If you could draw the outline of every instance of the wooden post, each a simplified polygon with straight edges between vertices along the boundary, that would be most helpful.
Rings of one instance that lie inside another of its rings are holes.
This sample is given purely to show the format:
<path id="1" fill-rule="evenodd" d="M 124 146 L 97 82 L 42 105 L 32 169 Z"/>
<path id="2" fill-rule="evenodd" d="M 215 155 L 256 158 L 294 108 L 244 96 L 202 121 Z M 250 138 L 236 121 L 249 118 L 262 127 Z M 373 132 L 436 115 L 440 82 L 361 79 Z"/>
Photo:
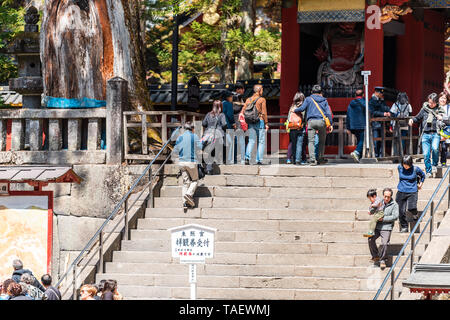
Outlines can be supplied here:
<path id="1" fill-rule="evenodd" d="M 386 142 L 385 138 L 386 136 L 385 123 L 386 122 L 382 121 L 382 135 L 381 140 L 382 138 L 381 144 L 382 150 L 382 154 L 381 154 L 383 158 L 386 157 Z"/>
<path id="2" fill-rule="evenodd" d="M 128 136 L 127 119 L 127 115 L 124 114 L 123 117 L 123 127 L 124 147 L 124 151 L 125 157 L 128 155 L 129 151 L 129 141 Z"/>
<path id="3" fill-rule="evenodd" d="M 339 117 L 338 126 L 338 158 L 342 158 L 344 155 L 344 129 L 343 120 L 345 120 L 341 117 Z"/>
<path id="4" fill-rule="evenodd" d="M 107 98 L 106 115 L 106 143 L 107 147 L 106 164 L 121 164 L 123 157 L 123 141 L 122 137 L 123 131 L 122 111 L 125 110 L 128 102 L 128 82 L 120 77 L 116 77 L 108 80 L 106 94 Z"/>
<path id="5" fill-rule="evenodd" d="M 412 135 L 413 137 L 413 130 L 411 126 L 408 127 L 409 143 L 409 154 L 412 155 L 413 153 L 413 140 Z"/>
<path id="6" fill-rule="evenodd" d="M 12 120 L 11 133 L 11 151 L 20 151 L 24 149 L 25 139 L 25 120 L 23 119 L 14 119 Z"/>
<path id="7" fill-rule="evenodd" d="M 168 138 L 167 137 L 168 130 L 167 129 L 167 114 L 163 113 L 161 116 L 161 136 L 163 144 L 165 144 L 166 143 Z"/>
<path id="8" fill-rule="evenodd" d="M 49 151 L 58 151 L 62 149 L 62 134 L 61 130 L 62 126 L 62 121 L 59 119 L 49 119 L 49 135 L 48 139 L 49 143 Z"/>
<path id="9" fill-rule="evenodd" d="M 0 119 L 0 151 L 5 151 L 6 149 L 6 145 L 7 133 L 6 135 L 7 129 L 6 131 L 7 122 L 4 120 Z"/>
<path id="10" fill-rule="evenodd" d="M 147 140 L 148 136 L 147 131 L 147 118 L 146 114 L 141 114 L 142 132 L 141 130 L 142 138 L 142 154 L 146 155 L 147 153 L 148 155 L 148 149 Z"/>

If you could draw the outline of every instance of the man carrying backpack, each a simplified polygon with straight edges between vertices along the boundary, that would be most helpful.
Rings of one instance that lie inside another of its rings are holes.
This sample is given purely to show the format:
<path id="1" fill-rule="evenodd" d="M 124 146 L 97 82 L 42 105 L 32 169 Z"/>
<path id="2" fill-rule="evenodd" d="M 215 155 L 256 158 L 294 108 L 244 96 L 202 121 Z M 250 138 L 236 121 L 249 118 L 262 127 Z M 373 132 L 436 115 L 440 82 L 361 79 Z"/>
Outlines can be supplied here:
<path id="1" fill-rule="evenodd" d="M 295 113 L 299 113 L 306 110 L 306 119 L 308 126 L 308 137 L 309 165 L 314 166 L 328 162 L 324 158 L 326 134 L 331 133 L 333 129 L 332 124 L 332 118 L 333 118 L 330 106 L 328 104 L 327 99 L 322 96 L 322 89 L 320 85 L 314 85 L 311 92 L 312 92 L 311 96 L 307 97 L 302 106 L 294 110 Z M 316 159 L 315 150 L 315 139 L 316 131 L 318 132 L 319 140 L 319 148 L 318 159 Z"/>
<path id="2" fill-rule="evenodd" d="M 269 129 L 268 122 L 266 104 L 266 99 L 262 97 L 263 95 L 263 86 L 258 84 L 253 87 L 254 95 L 246 100 L 244 107 L 242 109 L 241 114 L 243 114 L 248 125 L 249 137 L 249 141 L 246 150 L 245 159 L 245 163 L 249 165 L 255 143 L 257 143 L 257 150 L 256 161 L 258 165 L 261 165 L 264 156 L 266 132 Z"/>

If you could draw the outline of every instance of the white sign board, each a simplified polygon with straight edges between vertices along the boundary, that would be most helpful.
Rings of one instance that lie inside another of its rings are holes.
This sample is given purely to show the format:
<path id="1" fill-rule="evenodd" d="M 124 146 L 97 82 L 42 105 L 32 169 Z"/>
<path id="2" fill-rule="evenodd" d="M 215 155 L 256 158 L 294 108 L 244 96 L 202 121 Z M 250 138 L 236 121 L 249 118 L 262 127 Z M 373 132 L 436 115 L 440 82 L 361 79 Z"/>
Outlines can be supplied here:
<path id="1" fill-rule="evenodd" d="M 213 258 L 214 254 L 214 242 L 216 229 L 194 224 L 191 224 L 169 229 L 171 232 L 171 238 L 172 258 L 180 258 L 180 263 L 205 263 L 205 258 Z"/>
<path id="2" fill-rule="evenodd" d="M 6 183 L 0 183 L 0 195 L 7 195 L 8 193 L 8 184 Z"/>

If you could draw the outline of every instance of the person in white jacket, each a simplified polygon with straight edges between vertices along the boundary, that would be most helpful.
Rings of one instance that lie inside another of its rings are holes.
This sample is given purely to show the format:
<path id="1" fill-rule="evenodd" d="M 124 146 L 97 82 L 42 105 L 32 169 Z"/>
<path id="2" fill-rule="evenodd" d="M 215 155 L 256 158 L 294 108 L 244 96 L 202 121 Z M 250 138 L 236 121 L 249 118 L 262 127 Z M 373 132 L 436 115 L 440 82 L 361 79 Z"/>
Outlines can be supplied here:
<path id="1" fill-rule="evenodd" d="M 391 106 L 390 112 L 393 117 L 401 118 L 405 118 L 409 117 L 412 113 L 412 107 L 409 103 L 409 99 L 406 92 L 400 92 L 397 97 L 397 101 Z M 392 130 L 393 129 L 395 133 L 396 131 L 395 125 L 400 125 L 400 134 L 402 138 L 408 136 L 408 127 L 407 120 L 403 121 L 395 122 L 397 121 L 391 121 Z M 405 140 L 402 140 L 402 146 L 404 154 L 406 154 L 405 145 Z M 394 154 L 399 154 L 397 148 L 397 144 L 394 143 Z"/>

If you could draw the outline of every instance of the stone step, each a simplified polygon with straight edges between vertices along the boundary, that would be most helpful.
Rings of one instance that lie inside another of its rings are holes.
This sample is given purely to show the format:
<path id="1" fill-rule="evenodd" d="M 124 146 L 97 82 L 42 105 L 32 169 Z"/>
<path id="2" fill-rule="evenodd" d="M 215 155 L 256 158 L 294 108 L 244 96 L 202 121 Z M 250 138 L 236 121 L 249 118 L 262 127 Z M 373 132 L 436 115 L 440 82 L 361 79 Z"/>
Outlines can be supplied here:
<path id="1" fill-rule="evenodd" d="M 314 266 L 293 266 L 295 267 L 288 266 L 289 272 L 284 272 L 279 277 L 286 278 L 300 277 L 303 278 L 327 278 L 346 279 L 375 280 L 384 279 L 390 268 L 383 270 L 377 267 L 371 265 L 366 267 L 358 267 Z M 244 261 L 237 269 L 235 264 L 229 266 L 218 264 L 207 264 L 206 269 L 197 267 L 199 278 L 224 277 L 224 276 L 237 278 L 242 277 L 264 277 L 263 275 L 258 275 L 256 271 L 265 267 L 258 265 L 253 266 L 249 265 L 245 265 Z M 116 279 L 119 284 L 141 285 L 157 285 L 157 277 L 168 277 L 167 273 L 159 274 L 147 274 L 141 273 L 137 274 L 127 273 L 125 269 L 123 273 L 111 273 L 97 274 L 97 282 L 102 279 Z M 409 264 L 403 271 L 399 278 L 403 279 L 409 276 Z M 185 272 L 180 274 L 183 276 L 188 272 L 188 266 L 183 264 Z M 277 275 L 266 275 L 266 277 L 273 277 Z M 136 252 L 129 252 L 135 255 Z M 267 274 L 267 271 L 260 274 Z M 256 270 L 250 270 L 252 267 Z M 235 271 L 234 274 L 229 271 Z"/>
<path id="2" fill-rule="evenodd" d="M 220 186 L 201 186 L 196 190 L 195 197 L 214 197 L 237 198 L 285 198 L 308 199 L 322 198 L 337 199 L 343 198 L 348 199 L 366 199 L 367 188 L 334 188 L 312 187 L 293 187 L 289 188 L 279 187 L 242 187 Z M 160 197 L 181 197 L 182 193 L 182 186 L 162 186 Z M 435 189 L 424 189 L 419 192 L 419 199 L 426 200 L 431 197 Z M 382 190 L 381 188 L 377 191 L 381 196 Z M 394 194 L 398 191 L 393 188 Z"/>
<path id="3" fill-rule="evenodd" d="M 243 300 L 372 300 L 376 292 L 375 290 L 331 290 L 309 289 L 291 289 L 269 288 L 231 288 L 197 287 L 197 299 L 209 299 L 232 300 L 240 299 Z M 126 300 L 130 300 L 137 299 L 141 300 L 150 299 L 189 299 L 190 295 L 190 289 L 188 285 L 180 287 L 146 286 L 124 285 L 120 287 L 120 292 Z"/>
<path id="4" fill-rule="evenodd" d="M 215 252 L 228 253 L 242 253 L 265 254 L 308 254 L 335 255 L 345 255 L 351 253 L 355 255 L 368 255 L 368 247 L 367 243 L 346 243 L 285 243 L 281 242 L 277 243 L 257 242 L 226 242 L 216 241 L 215 246 Z M 171 248 L 171 243 L 170 239 L 160 240 L 149 239 L 145 240 L 132 240 L 122 241 L 122 250 L 127 251 L 145 251 L 170 252 Z M 388 254 L 393 255 L 397 255 L 404 243 L 391 243 L 389 247 Z M 416 248 L 416 254 L 422 254 L 424 250 L 424 244 L 419 244 Z M 409 246 L 405 252 L 409 254 Z M 151 259 L 147 261 L 153 261 Z"/>
<path id="5" fill-rule="evenodd" d="M 310 199 L 276 198 L 235 198 L 231 200 L 223 197 L 194 197 L 196 208 L 222 208 L 226 209 L 233 208 L 243 208 L 256 209 L 260 208 L 267 209 L 293 209 L 316 210 L 330 210 L 330 208 L 337 210 L 368 210 L 367 199 L 337 199 L 319 198 L 308 201 Z M 182 197 L 162 197 L 154 199 L 155 208 L 183 208 L 183 202 Z M 418 210 L 423 210 L 428 202 L 428 200 L 418 200 Z M 446 209 L 447 204 L 443 202 L 439 208 L 441 210 Z"/>
<path id="6" fill-rule="evenodd" d="M 257 266 L 263 266 L 269 268 L 263 272 L 257 269 L 249 272 L 256 276 L 272 276 L 283 275 L 282 268 L 301 266 L 314 266 L 353 267 L 372 266 L 369 262 L 371 255 L 328 255 L 328 256 L 313 254 L 258 254 L 256 258 L 256 265 L 246 265 L 254 268 Z M 140 273 L 144 274 L 149 273 L 175 273 L 182 268 L 182 264 L 160 263 L 152 263 L 144 262 L 140 263 L 120 262 L 108 262 L 106 265 L 106 272 L 113 273 Z M 224 264 L 219 265 L 215 264 L 207 264 L 207 268 L 211 268 L 211 266 L 219 266 L 226 267 L 228 274 L 243 274 L 237 273 L 240 265 Z M 407 259 L 403 255 L 399 260 L 401 264 Z M 212 273 L 219 275 L 225 275 L 225 270 L 220 270 L 220 273 Z M 293 274 L 293 269 L 290 269 L 286 272 Z M 396 257 L 391 257 L 388 259 L 392 260 Z M 391 261 L 387 261 L 389 266 Z"/>
<path id="7" fill-rule="evenodd" d="M 367 244 L 367 238 L 363 237 L 361 233 L 339 232 L 322 232 L 318 231 L 310 232 L 300 232 L 296 231 L 290 232 L 256 231 L 247 231 L 243 232 L 239 231 L 221 231 L 216 234 L 216 241 L 256 242 L 261 242 L 270 243 L 274 242 L 297 243 L 362 243 Z M 154 230 L 150 229 L 148 230 L 140 229 L 138 230 L 132 230 L 133 239 L 159 239 L 163 240 L 170 238 L 170 234 L 166 229 Z M 409 235 L 408 233 L 398 233 L 398 225 L 396 225 L 394 231 L 391 236 L 391 243 L 404 243 L 407 239 Z"/>
<path id="8" fill-rule="evenodd" d="M 197 286 L 207 288 L 211 287 L 216 288 L 260 288 L 283 289 L 296 289 L 300 288 L 305 289 L 336 290 L 377 290 L 383 281 L 383 277 L 374 277 L 367 279 L 331 278 L 323 277 L 319 278 L 315 277 L 260 277 L 238 276 L 214 276 L 202 275 L 197 277 Z M 129 274 L 97 274 L 96 281 L 111 279 L 117 280 L 119 290 L 123 286 L 144 286 L 167 287 L 181 287 L 189 285 L 187 274 L 179 275 L 156 274 L 152 275 L 138 275 L 134 276 Z M 401 274 L 399 279 L 403 280 L 407 278 L 408 274 Z"/>
<path id="9" fill-rule="evenodd" d="M 207 176 L 199 182 L 199 186 L 212 187 L 222 186 L 247 187 L 282 187 L 286 188 L 290 187 L 313 186 L 316 188 L 346 188 L 353 186 L 364 189 L 374 188 L 381 189 L 387 187 L 396 188 L 398 183 L 398 177 L 386 178 L 356 177 L 337 176 L 329 177 L 297 176 L 262 176 L 240 175 L 230 176 L 232 175 L 214 175 Z M 163 185 L 168 186 L 182 186 L 182 178 L 169 177 L 164 179 Z M 425 180 L 423 189 L 435 189 L 441 180 L 430 178 Z"/>
<path id="10" fill-rule="evenodd" d="M 277 165 L 263 166 L 251 165 L 253 166 L 237 165 L 221 165 L 215 170 L 215 174 L 220 175 L 248 175 L 253 176 L 257 175 L 262 176 L 291 176 L 320 177 L 353 177 L 398 178 L 397 164 L 379 166 L 355 164 L 330 164 L 317 167 L 301 166 L 297 166 L 282 164 Z M 165 175 L 177 175 L 179 171 L 178 165 L 165 165 L 164 171 Z M 417 164 L 424 171 L 423 164 Z"/>
<path id="11" fill-rule="evenodd" d="M 360 232 L 362 234 L 368 231 L 369 221 L 333 221 L 321 220 L 315 221 L 283 220 L 256 220 L 244 219 L 238 220 L 234 219 L 207 219 L 195 218 L 191 219 L 175 218 L 147 218 L 138 220 L 138 230 L 166 230 L 170 228 L 180 226 L 186 224 L 199 224 L 218 229 L 219 232 L 226 231 L 271 231 L 310 232 Z M 422 229 L 426 222 L 422 222 L 420 226 Z M 394 228 L 398 225 L 398 221 L 394 224 Z M 435 220 L 435 228 L 439 222 Z"/>
<path id="12" fill-rule="evenodd" d="M 314 210 L 292 209 L 242 209 L 228 208 L 226 211 L 221 208 L 197 208 L 189 210 L 185 210 L 181 208 L 152 208 L 146 210 L 145 218 L 192 218 L 215 219 L 253 219 L 276 220 L 319 220 L 342 221 L 369 221 L 371 216 L 369 215 L 367 210 Z M 445 212 L 444 209 L 436 212 L 435 218 L 441 220 Z M 425 217 L 429 216 L 429 209 Z"/>

